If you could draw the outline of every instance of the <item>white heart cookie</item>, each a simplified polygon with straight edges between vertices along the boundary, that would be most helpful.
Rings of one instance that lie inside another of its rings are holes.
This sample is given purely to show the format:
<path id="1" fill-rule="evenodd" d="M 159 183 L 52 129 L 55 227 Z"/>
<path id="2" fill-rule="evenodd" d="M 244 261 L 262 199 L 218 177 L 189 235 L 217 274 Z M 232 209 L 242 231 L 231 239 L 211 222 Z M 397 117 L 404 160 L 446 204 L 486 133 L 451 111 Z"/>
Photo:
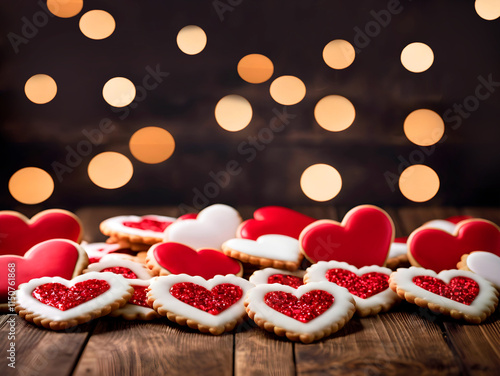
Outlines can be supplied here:
<path id="1" fill-rule="evenodd" d="M 456 266 L 460 269 L 469 270 L 479 275 L 493 284 L 496 288 L 500 290 L 500 257 L 490 252 L 476 251 L 462 257 L 461 262 Z"/>
<path id="2" fill-rule="evenodd" d="M 127 216 L 118 216 L 107 219 L 100 224 L 100 228 L 103 234 L 110 236 L 117 236 L 120 238 L 126 235 L 131 235 L 130 239 L 134 241 L 140 241 L 140 238 L 149 238 L 159 242 L 163 239 L 165 230 L 163 231 L 157 231 L 125 226 L 124 223 L 131 222 L 138 223 L 144 220 L 149 220 L 168 223 L 169 225 L 177 220 L 176 218 L 166 216 L 152 215 L 138 216 L 131 215 Z"/>
<path id="3" fill-rule="evenodd" d="M 235 237 L 237 229 L 242 220 L 238 212 L 233 208 L 229 206 L 221 204 L 215 204 L 204 209 L 199 213 L 196 219 L 188 219 L 175 222 L 166 229 L 164 240 L 171 242 L 177 242 L 189 246 L 194 249 L 209 248 L 221 249 L 222 244 L 227 240 Z"/>
<path id="4" fill-rule="evenodd" d="M 110 254 L 101 258 L 100 262 L 94 263 L 89 265 L 87 269 L 83 271 L 83 273 L 94 272 L 100 272 L 106 269 L 111 268 L 124 268 L 124 273 L 128 273 L 132 272 L 136 277 L 135 279 L 132 275 L 132 279 L 150 280 L 153 276 L 145 265 L 125 258 L 121 255 Z M 117 271 L 111 271 L 117 274 L 121 274 L 117 269 Z M 124 277 L 127 278 L 127 274 L 122 274 Z"/>

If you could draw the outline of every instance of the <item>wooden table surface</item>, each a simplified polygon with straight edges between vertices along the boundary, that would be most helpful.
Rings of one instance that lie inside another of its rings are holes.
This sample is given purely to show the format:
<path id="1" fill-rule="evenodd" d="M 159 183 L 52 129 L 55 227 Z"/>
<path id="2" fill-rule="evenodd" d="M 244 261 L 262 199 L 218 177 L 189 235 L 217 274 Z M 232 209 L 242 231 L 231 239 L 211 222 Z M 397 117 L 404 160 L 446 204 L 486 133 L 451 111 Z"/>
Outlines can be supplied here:
<path id="1" fill-rule="evenodd" d="M 13 315 L 0 315 L 0 340 L 1 346 L 0 367 L 3 375 L 169 375 L 316 375 L 333 374 L 366 375 L 393 374 L 416 375 L 431 374 L 500 375 L 500 309 L 482 325 L 467 325 L 404 302 L 391 312 L 365 318 L 355 317 L 340 331 L 326 339 L 312 344 L 293 343 L 261 330 L 250 320 L 237 327 L 234 332 L 216 336 L 208 335 L 171 323 L 165 318 L 150 322 L 126 321 L 121 319 L 105 317 L 69 330 L 57 332 L 39 328 Z M 464 214 L 488 219 L 500 224 L 500 208 L 475 208 L 406 207 L 397 209 L 385 208 L 394 219 L 398 236 L 408 235 L 413 229 L 429 220 Z M 84 223 L 87 241 L 104 241 L 98 229 L 100 221 L 110 216 L 126 214 L 160 214 L 178 216 L 177 208 L 82 208 L 77 213 Z M 348 208 L 298 207 L 293 208 L 316 218 L 341 219 Z M 16 369 L 7 366 L 8 334 L 11 327 L 15 327 Z M 254 208 L 240 207 L 243 218 L 250 218 Z"/>

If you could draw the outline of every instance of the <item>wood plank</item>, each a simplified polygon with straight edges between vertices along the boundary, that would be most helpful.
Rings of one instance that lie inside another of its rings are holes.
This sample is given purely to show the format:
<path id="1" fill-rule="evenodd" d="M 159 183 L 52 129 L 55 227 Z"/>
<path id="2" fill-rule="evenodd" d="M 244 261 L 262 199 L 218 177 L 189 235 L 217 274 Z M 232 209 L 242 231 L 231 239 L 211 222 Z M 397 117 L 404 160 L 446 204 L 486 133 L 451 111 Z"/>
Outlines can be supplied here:
<path id="1" fill-rule="evenodd" d="M 214 336 L 172 324 L 167 319 L 159 319 L 149 322 L 128 321 L 107 317 L 100 320 L 81 357 L 74 372 L 75 376 L 90 375 L 155 375 L 159 374 L 172 376 L 177 375 L 231 375 L 233 367 L 233 335 L 230 333 L 219 336 Z"/>
<path id="2" fill-rule="evenodd" d="M 402 207 L 397 210 L 402 230 L 408 235 L 416 228 L 431 220 L 438 219 L 445 219 L 449 217 L 461 214 L 459 210 L 453 207 L 417 206 L 410 207 Z"/>
<path id="3" fill-rule="evenodd" d="M 462 213 L 465 215 L 470 215 L 474 217 L 486 219 L 492 221 L 500 226 L 500 208 L 471 207 L 463 208 Z"/>
<path id="4" fill-rule="evenodd" d="M 0 369 L 5 370 L 3 374 L 28 376 L 33 375 L 70 375 L 78 358 L 80 353 L 86 342 L 95 324 L 91 323 L 68 329 L 64 331 L 56 332 L 37 327 L 27 322 L 16 315 L 13 315 L 0 326 L 0 348 L 4 349 L 8 349 L 7 345 L 11 342 L 8 338 L 8 334 L 11 327 L 10 322 L 10 318 L 14 318 L 15 339 L 11 341 L 15 343 L 16 355 L 15 370 L 7 366 L 8 361 L 4 354 L 0 357 Z"/>

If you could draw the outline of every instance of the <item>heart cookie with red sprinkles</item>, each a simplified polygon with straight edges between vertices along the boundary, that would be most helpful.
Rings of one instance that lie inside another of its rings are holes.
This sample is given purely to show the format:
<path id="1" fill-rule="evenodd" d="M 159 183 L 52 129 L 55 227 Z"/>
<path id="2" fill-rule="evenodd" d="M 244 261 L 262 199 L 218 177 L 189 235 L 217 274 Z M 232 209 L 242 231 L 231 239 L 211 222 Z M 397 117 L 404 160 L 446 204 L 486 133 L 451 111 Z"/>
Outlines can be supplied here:
<path id="1" fill-rule="evenodd" d="M 160 317 L 157 312 L 148 305 L 147 300 L 147 294 L 150 284 L 150 280 L 135 280 L 129 279 L 129 284 L 135 291 L 125 306 L 111 312 L 109 316 L 116 317 L 121 317 L 127 320 L 151 320 Z"/>
<path id="2" fill-rule="evenodd" d="M 363 267 L 359 269 L 353 266 L 343 262 L 329 261 L 331 262 L 320 262 L 308 268 L 304 279 L 306 283 L 326 281 L 330 282 L 345 288 L 351 293 L 356 303 L 356 311 L 359 316 L 367 316 L 387 311 L 401 300 L 396 293 L 390 289 L 388 281 L 392 271 L 388 268 L 376 266 L 371 266 Z"/>
<path id="3" fill-rule="evenodd" d="M 448 315 L 455 319 L 463 319 L 468 322 L 476 324 L 480 323 L 493 313 L 498 303 L 498 292 L 489 281 L 471 272 L 460 270 L 445 270 L 438 274 L 432 270 L 416 267 L 405 269 L 401 268 L 392 273 L 389 280 L 390 288 L 402 298 L 421 307 L 427 307 L 432 311 Z"/>
<path id="4" fill-rule="evenodd" d="M 106 315 L 124 305 L 130 299 L 134 290 L 122 276 L 112 273 L 101 273 L 93 272 L 68 280 L 57 277 L 45 277 L 32 280 L 19 286 L 16 303 L 16 311 L 22 318 L 39 326 L 54 330 L 61 330 L 87 322 L 95 318 Z"/>
<path id="5" fill-rule="evenodd" d="M 355 302 L 347 290 L 329 282 L 312 282 L 294 289 L 290 286 L 275 284 L 261 284 L 250 290 L 245 300 L 246 311 L 259 327 L 294 341 L 300 341 L 304 343 L 310 343 L 329 335 L 341 329 L 350 319 L 355 311 Z"/>
<path id="6" fill-rule="evenodd" d="M 82 273 L 95 272 L 109 272 L 121 275 L 127 279 L 133 279 L 148 280 L 153 277 L 148 268 L 144 264 L 128 259 L 123 258 L 120 254 L 115 255 L 111 254 L 103 257 L 99 262 L 91 264 Z"/>
<path id="7" fill-rule="evenodd" d="M 304 284 L 303 278 L 305 274 L 304 270 L 291 271 L 272 268 L 267 268 L 256 271 L 250 276 L 249 281 L 255 285 L 266 284 L 271 284 L 276 283 L 278 284 L 290 286 L 294 288 L 298 288 Z"/>
<path id="8" fill-rule="evenodd" d="M 185 274 L 175 275 L 171 275 L 158 277 L 151 282 L 148 294 L 148 304 L 154 308 L 159 314 L 180 325 L 185 325 L 205 333 L 210 333 L 214 335 L 218 335 L 231 330 L 246 317 L 243 301 L 245 295 L 254 285 L 242 278 L 231 275 L 224 276 L 218 275 L 208 281 L 198 276 L 193 277 Z"/>

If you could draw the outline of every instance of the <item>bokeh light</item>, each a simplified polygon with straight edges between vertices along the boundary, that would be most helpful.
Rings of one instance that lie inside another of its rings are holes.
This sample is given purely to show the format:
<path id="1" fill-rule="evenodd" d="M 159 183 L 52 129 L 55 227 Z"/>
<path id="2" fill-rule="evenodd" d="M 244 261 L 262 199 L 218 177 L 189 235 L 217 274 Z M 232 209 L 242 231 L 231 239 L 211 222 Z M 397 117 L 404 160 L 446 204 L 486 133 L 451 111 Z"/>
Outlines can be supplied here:
<path id="1" fill-rule="evenodd" d="M 101 40 L 107 38 L 114 32 L 116 25 L 115 21 L 112 15 L 105 11 L 101 10 L 92 10 L 85 13 L 81 18 L 79 24 L 80 29 L 83 34 L 87 37 L 91 39 L 97 40 Z"/>
<path id="2" fill-rule="evenodd" d="M 401 62 L 404 67 L 409 71 L 416 73 L 420 73 L 425 71 L 430 68 L 433 63 L 434 59 L 434 55 L 432 49 L 427 45 L 423 43 L 418 42 L 414 42 L 406 46 L 403 50 L 401 54 Z"/>
<path id="3" fill-rule="evenodd" d="M 326 164 L 316 164 L 307 168 L 303 173 L 300 180 L 300 185 L 303 192 L 310 199 L 321 202 L 327 201 L 337 196 L 341 189 L 342 185 L 342 181 L 341 176 L 335 168 Z"/>
<path id="4" fill-rule="evenodd" d="M 404 122 L 404 133 L 409 140 L 417 145 L 424 146 L 429 146 L 438 142 L 443 136 L 445 129 L 444 120 L 435 112 L 428 109 L 418 109 L 408 115 Z"/>
<path id="5" fill-rule="evenodd" d="M 52 195 L 54 188 L 54 183 L 52 178 L 45 170 L 35 167 L 26 167 L 15 172 L 9 180 L 8 187 L 11 194 L 16 200 L 24 204 L 38 204 L 48 199 Z"/>
<path id="6" fill-rule="evenodd" d="M 129 159 L 122 154 L 115 152 L 104 152 L 95 156 L 90 162 L 88 166 L 88 173 L 89 177 L 93 183 L 102 188 L 109 189 L 115 189 L 123 186 L 129 182 L 133 174 L 133 166 Z"/>
<path id="7" fill-rule="evenodd" d="M 133 83 L 129 79 L 122 77 L 115 77 L 106 82 L 103 88 L 102 94 L 106 102 L 112 106 L 117 107 L 123 107 L 129 105 L 135 98 L 136 93 L 136 89 Z"/>
<path id="8" fill-rule="evenodd" d="M 225 130 L 233 132 L 244 129 L 251 121 L 253 112 L 250 103 L 244 97 L 237 95 L 228 95 L 220 99 L 215 108 L 215 117 L 218 124 Z"/>
<path id="9" fill-rule="evenodd" d="M 163 128 L 155 127 L 152 126 L 143 128 L 135 132 L 130 139 L 129 145 L 132 155 L 138 160 L 145 163 L 152 164 L 160 163 L 168 159 L 173 154 L 175 147 L 175 141 L 171 134 Z"/>
<path id="10" fill-rule="evenodd" d="M 306 92 L 306 88 L 303 82 L 298 78 L 294 76 L 282 76 L 277 78 L 271 83 L 270 90 L 271 97 L 278 103 L 284 105 L 293 105 L 299 103 L 305 96 Z"/>
<path id="11" fill-rule="evenodd" d="M 56 16 L 62 18 L 69 18 L 74 16 L 78 14 L 82 10 L 83 6 L 83 0 L 47 0 L 47 7 L 50 12 Z"/>
<path id="12" fill-rule="evenodd" d="M 44 104 L 49 102 L 56 96 L 57 92 L 57 84 L 53 78 L 45 74 L 36 74 L 27 80 L 24 90 L 25 90 L 25 94 L 30 101 L 37 104 Z"/>
<path id="13" fill-rule="evenodd" d="M 402 194 L 408 199 L 415 202 L 424 202 L 433 198 L 438 192 L 440 185 L 439 177 L 434 170 L 427 166 L 418 164 L 410 166 L 403 171 L 399 180 L 399 187 Z"/>
<path id="14" fill-rule="evenodd" d="M 355 58 L 355 50 L 351 43 L 347 41 L 341 39 L 337 39 L 330 42 L 324 47 L 323 52 L 323 58 L 326 64 L 330 67 L 334 69 L 344 69 L 351 65 Z"/>
<path id="15" fill-rule="evenodd" d="M 345 97 L 337 95 L 330 95 L 321 99 L 315 106 L 314 113 L 315 118 L 319 125 L 326 130 L 336 132 L 345 130 L 353 123 L 356 114 L 353 104 Z"/>
<path id="16" fill-rule="evenodd" d="M 250 83 L 257 84 L 262 83 L 270 79 L 274 71 L 274 67 L 272 61 L 267 57 L 263 55 L 259 54 L 249 54 L 242 58 L 239 62 L 237 68 L 238 73 L 242 79 Z"/>
<path id="17" fill-rule="evenodd" d="M 190 25 L 185 27 L 180 30 L 177 36 L 177 44 L 180 50 L 186 54 L 190 55 L 194 55 L 200 53 L 205 47 L 207 43 L 207 37 L 203 29 L 198 26 Z"/>
<path id="18" fill-rule="evenodd" d="M 494 20 L 500 17 L 500 0 L 475 0 L 475 9 L 478 15 L 482 18 L 486 20 Z"/>

